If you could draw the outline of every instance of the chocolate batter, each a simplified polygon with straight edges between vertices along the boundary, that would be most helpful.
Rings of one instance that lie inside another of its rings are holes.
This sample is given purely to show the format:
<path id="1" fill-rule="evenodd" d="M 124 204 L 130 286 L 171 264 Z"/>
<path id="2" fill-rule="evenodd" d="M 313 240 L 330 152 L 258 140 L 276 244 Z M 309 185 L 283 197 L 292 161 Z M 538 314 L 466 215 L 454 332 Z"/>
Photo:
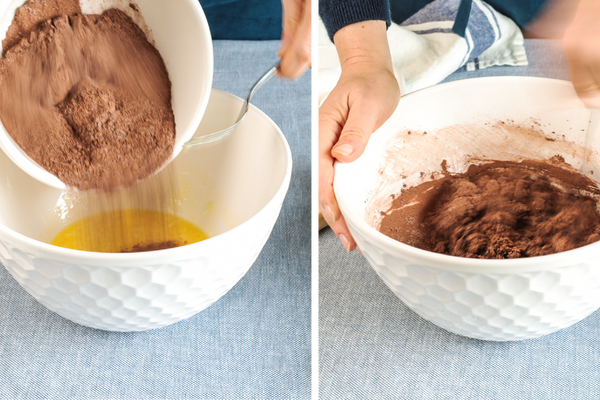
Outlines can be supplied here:
<path id="1" fill-rule="evenodd" d="M 403 191 L 393 202 L 392 206 L 382 220 L 380 231 L 394 239 L 422 249 L 455 256 L 474 258 L 499 259 L 539 256 L 570 250 L 600 240 L 600 216 L 597 198 L 600 192 L 594 182 L 577 172 L 558 156 L 547 162 L 534 161 L 512 162 L 497 161 L 480 165 L 472 165 L 465 174 L 450 175 L 447 171 L 445 177 L 427 182 Z"/>
<path id="2" fill-rule="evenodd" d="M 82 15 L 78 0 L 31 0 L 19 9 L 3 43 L 3 56 L 0 60 L 0 117 L 5 127 L 16 142 L 32 159 L 70 186 L 84 190 L 129 185 L 150 175 L 166 162 L 172 153 L 175 136 L 175 123 L 171 103 L 171 84 L 162 58 L 139 27 L 123 11 L 112 9 L 100 15 Z"/>

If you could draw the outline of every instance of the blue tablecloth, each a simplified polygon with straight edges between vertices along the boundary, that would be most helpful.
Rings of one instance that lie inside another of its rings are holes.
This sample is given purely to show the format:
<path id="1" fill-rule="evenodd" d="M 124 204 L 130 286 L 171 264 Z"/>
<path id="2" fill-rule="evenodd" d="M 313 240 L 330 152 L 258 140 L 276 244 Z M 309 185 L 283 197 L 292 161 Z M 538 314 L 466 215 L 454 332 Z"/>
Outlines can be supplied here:
<path id="1" fill-rule="evenodd" d="M 600 312 L 595 313 L 574 326 L 542 338 L 520 342 L 495 343 L 470 339 L 452 334 L 426 321 L 411 311 L 392 293 L 358 252 L 346 253 L 329 227 L 319 234 L 319 337 L 320 399 L 501 400 L 550 400 L 600 399 Z M 530 65 L 526 67 L 496 67 L 473 72 L 456 72 L 447 81 L 481 76 L 512 75 L 538 76 L 569 80 L 568 65 L 558 42 L 540 40 L 526 41 Z"/>
<path id="2" fill-rule="evenodd" d="M 296 82 L 273 80 L 258 92 L 253 102 L 281 127 L 292 149 L 294 166 L 290 189 L 272 235 L 255 264 L 234 288 L 212 306 L 187 320 L 158 330 L 138 333 L 112 333 L 79 326 L 47 310 L 22 289 L 4 268 L 0 268 L 0 399 L 58 398 L 63 399 L 105 398 L 118 399 L 210 398 L 219 399 L 253 399 L 310 398 L 310 181 L 310 74 Z M 215 42 L 215 87 L 243 97 L 257 78 L 275 63 L 279 42 Z"/>

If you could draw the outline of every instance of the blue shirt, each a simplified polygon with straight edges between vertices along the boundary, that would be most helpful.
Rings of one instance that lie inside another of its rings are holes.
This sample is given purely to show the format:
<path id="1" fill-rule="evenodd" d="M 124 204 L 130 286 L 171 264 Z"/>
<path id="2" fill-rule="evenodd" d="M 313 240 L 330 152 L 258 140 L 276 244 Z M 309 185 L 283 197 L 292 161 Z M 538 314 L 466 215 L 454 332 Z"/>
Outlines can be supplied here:
<path id="1" fill-rule="evenodd" d="M 281 39 L 282 29 L 282 5 L 281 0 L 199 0 L 206 15 L 213 39 L 248 40 L 276 40 Z"/>
<path id="2" fill-rule="evenodd" d="M 392 21 L 400 24 L 434 0 L 319 0 L 319 13 L 331 38 L 338 30 L 347 25 L 366 20 L 385 20 L 389 26 Z M 521 28 L 528 23 L 538 14 L 547 0 L 487 0 L 486 2 L 498 11 L 515 21 Z M 467 16 L 458 15 L 457 19 L 463 17 L 467 19 L 470 8 L 470 0 L 462 0 L 466 7 L 459 7 L 459 14 L 465 9 Z"/>

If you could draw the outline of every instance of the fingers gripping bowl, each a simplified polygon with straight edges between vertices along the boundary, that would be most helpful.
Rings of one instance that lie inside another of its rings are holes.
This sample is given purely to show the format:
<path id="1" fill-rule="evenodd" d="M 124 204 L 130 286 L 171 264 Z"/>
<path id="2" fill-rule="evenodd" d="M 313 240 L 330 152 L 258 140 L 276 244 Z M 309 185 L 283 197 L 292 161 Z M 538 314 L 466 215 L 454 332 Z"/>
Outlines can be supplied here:
<path id="1" fill-rule="evenodd" d="M 600 307 L 600 242 L 569 251 L 538 257 L 504 260 L 487 260 L 460 258 L 421 250 L 396 241 L 378 231 L 374 200 L 395 194 L 407 178 L 407 171 L 385 168 L 384 155 L 393 144 L 397 160 L 407 160 L 427 174 L 446 160 L 449 165 L 458 165 L 468 156 L 485 158 L 505 143 L 513 143 L 501 156 L 516 160 L 536 155 L 542 158 L 559 154 L 571 165 L 596 182 L 600 173 L 597 152 L 600 147 L 599 137 L 585 137 L 591 112 L 583 108 L 570 83 L 540 78 L 498 77 L 474 79 L 448 83 L 410 94 L 402 99 L 397 111 L 384 126 L 373 135 L 365 152 L 357 162 L 349 164 L 336 164 L 335 193 L 343 215 L 361 251 L 384 282 L 406 305 L 422 317 L 451 332 L 473 338 L 498 341 L 519 340 L 538 337 L 572 325 L 584 318 Z M 549 139 L 536 142 L 525 137 L 511 136 L 508 130 L 496 135 L 490 127 L 494 121 L 508 121 L 512 124 L 533 126 Z M 459 145 L 442 134 L 448 126 L 478 126 L 478 134 L 469 146 Z M 407 130 L 429 133 L 426 148 L 408 147 Z M 385 169 L 385 182 L 381 182 L 381 172 Z"/>
<path id="2" fill-rule="evenodd" d="M 138 331 L 157 328 L 182 320 L 204 309 L 224 295 L 245 274 L 256 259 L 269 236 L 277 218 L 290 182 L 292 162 L 289 146 L 279 128 L 263 113 L 251 106 L 245 122 L 228 140 L 209 148 L 183 152 L 174 161 L 180 186 L 185 194 L 179 206 L 180 216 L 203 228 L 210 238 L 201 242 L 171 249 L 138 253 L 114 254 L 79 251 L 56 247 L 46 243 L 67 224 L 60 211 L 70 208 L 64 192 L 43 184 L 26 174 L 2 153 L 0 161 L 0 260 L 15 279 L 36 299 L 51 310 L 74 322 L 94 328 L 115 331 Z M 207 112 L 195 135 L 202 135 L 225 128 L 236 119 L 242 100 L 219 90 L 213 89 Z"/>

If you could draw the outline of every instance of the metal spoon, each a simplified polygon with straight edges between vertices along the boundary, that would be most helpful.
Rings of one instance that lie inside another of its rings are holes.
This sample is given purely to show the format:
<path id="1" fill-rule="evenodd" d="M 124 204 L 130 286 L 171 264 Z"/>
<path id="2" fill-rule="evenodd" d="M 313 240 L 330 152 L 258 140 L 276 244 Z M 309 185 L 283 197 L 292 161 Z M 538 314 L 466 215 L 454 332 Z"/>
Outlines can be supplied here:
<path id="1" fill-rule="evenodd" d="M 195 146 L 199 146 L 206 145 L 217 142 L 228 136 L 241 124 L 248 112 L 250 101 L 251 99 L 258 90 L 276 74 L 280 64 L 277 62 L 274 66 L 267 71 L 261 78 L 257 80 L 250 90 L 247 96 L 235 123 L 231 126 L 223 130 L 209 134 L 194 138 L 193 138 L 184 144 L 184 148 L 189 148 Z"/>

